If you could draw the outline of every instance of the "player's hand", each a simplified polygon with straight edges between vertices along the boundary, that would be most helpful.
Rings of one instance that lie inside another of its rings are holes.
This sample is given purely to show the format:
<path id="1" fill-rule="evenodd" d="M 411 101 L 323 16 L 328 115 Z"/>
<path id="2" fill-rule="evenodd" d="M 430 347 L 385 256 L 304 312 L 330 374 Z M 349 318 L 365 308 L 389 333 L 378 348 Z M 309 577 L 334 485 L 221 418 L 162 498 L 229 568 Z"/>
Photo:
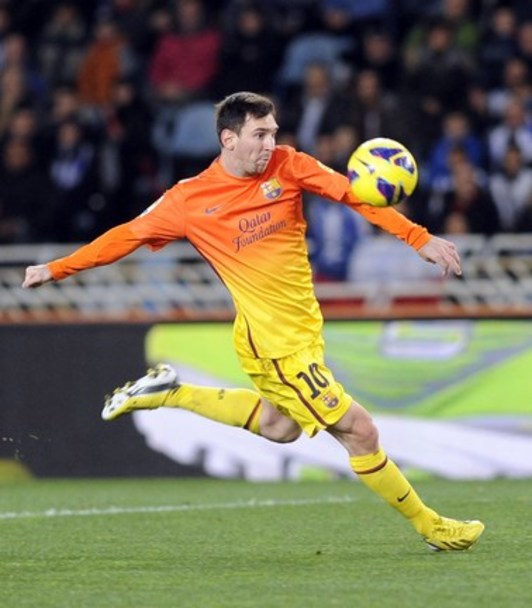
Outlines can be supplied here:
<path id="1" fill-rule="evenodd" d="M 454 243 L 438 237 L 432 236 L 428 243 L 418 250 L 419 255 L 426 261 L 440 266 L 443 270 L 443 274 L 446 278 L 452 272 L 458 276 L 462 274 L 460 259 L 457 249 Z"/>
<path id="2" fill-rule="evenodd" d="M 27 267 L 25 274 L 25 278 L 22 284 L 22 288 L 36 288 L 52 280 L 53 278 L 51 273 L 46 263 L 41 265 L 31 266 Z"/>

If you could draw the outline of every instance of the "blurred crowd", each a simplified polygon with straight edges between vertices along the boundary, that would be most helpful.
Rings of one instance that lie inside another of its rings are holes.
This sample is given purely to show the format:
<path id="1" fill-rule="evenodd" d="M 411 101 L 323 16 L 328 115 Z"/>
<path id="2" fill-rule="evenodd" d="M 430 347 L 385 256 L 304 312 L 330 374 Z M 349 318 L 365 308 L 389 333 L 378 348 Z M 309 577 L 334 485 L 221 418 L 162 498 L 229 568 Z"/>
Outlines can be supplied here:
<path id="1" fill-rule="evenodd" d="M 291 143 L 344 173 L 347 159 L 359 142 L 379 135 L 399 139 L 411 149 L 420 164 L 420 187 L 401 210 L 436 233 L 532 232 L 532 5 L 531 1 L 459 0 L 110 0 L 0 0 L 0 243 L 81 242 L 136 214 L 177 180 L 203 169 L 216 155 L 218 147 L 212 126 L 212 103 L 235 90 L 251 90 L 273 96 L 279 105 L 279 143 Z M 320 256 L 320 244 L 334 242 L 337 251 L 329 268 L 324 261 L 323 276 L 342 278 L 346 271 L 333 261 L 345 259 L 361 228 L 349 210 L 309 197 L 309 230 L 314 256 Z"/>

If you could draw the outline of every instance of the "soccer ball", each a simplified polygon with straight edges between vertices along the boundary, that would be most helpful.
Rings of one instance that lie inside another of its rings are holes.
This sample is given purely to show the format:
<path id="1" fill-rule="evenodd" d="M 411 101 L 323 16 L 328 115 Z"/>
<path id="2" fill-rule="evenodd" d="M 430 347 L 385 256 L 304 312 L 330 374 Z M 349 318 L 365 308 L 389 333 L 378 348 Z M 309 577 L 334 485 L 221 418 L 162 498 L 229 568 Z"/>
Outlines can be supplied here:
<path id="1" fill-rule="evenodd" d="M 394 140 L 386 138 L 374 138 L 363 143 L 353 152 L 348 161 L 347 173 L 352 193 L 362 202 L 378 207 L 384 207 L 396 205 L 412 194 L 417 184 L 418 178 L 417 166 L 413 156 L 404 145 Z"/>

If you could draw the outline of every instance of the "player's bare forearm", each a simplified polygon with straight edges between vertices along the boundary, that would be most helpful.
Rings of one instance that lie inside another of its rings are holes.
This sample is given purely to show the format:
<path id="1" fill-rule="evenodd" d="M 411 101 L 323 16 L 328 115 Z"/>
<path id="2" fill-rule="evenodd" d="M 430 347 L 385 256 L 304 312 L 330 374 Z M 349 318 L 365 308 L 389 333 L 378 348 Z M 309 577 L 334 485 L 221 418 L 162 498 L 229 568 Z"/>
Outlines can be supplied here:
<path id="1" fill-rule="evenodd" d="M 448 276 L 451 272 L 459 276 L 462 274 L 460 256 L 454 243 L 445 239 L 435 236 L 431 236 L 430 240 L 422 247 L 418 251 L 419 255 L 426 261 L 436 264 L 442 268 L 444 276 Z"/>
<path id="2" fill-rule="evenodd" d="M 68 256 L 52 261 L 47 264 L 27 267 L 23 287 L 37 287 L 52 280 L 60 280 L 84 270 L 112 263 L 128 255 L 145 243 L 137 237 L 127 224 L 123 224 L 108 231 L 90 243 L 78 249 Z"/>

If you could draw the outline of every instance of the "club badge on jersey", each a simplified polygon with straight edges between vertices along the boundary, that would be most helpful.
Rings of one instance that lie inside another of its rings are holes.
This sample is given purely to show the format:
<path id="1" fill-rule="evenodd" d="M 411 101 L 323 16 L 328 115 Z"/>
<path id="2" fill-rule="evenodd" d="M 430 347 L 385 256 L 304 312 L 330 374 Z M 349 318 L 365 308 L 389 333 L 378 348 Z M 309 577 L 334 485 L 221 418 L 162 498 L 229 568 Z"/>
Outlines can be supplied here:
<path id="1" fill-rule="evenodd" d="M 274 200 L 279 197 L 282 192 L 282 188 L 280 183 L 277 178 L 272 178 L 266 182 L 262 183 L 260 187 L 264 196 L 269 200 Z"/>

